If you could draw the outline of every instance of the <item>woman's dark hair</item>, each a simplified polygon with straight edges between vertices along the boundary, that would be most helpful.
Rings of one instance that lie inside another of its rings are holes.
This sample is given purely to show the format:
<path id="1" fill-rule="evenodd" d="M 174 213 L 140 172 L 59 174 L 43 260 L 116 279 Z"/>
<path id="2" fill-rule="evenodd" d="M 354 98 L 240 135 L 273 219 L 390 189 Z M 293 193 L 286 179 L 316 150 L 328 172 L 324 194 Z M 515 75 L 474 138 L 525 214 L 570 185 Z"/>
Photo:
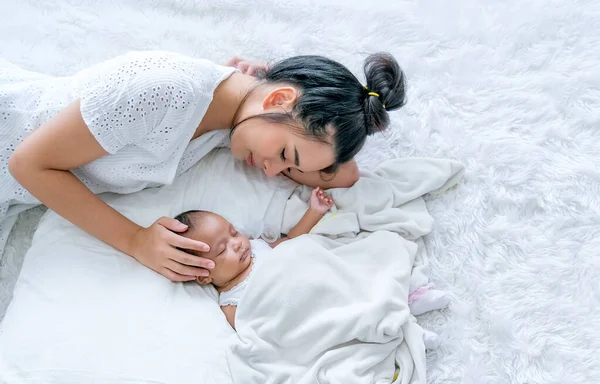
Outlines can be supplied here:
<path id="1" fill-rule="evenodd" d="M 368 56 L 364 63 L 364 70 L 366 78 L 366 87 L 346 67 L 339 63 L 321 56 L 298 56 L 282 60 L 268 68 L 262 77 L 268 83 L 282 83 L 292 85 L 299 89 L 300 94 L 291 115 L 281 114 L 265 114 L 251 117 L 258 117 L 274 122 L 303 127 L 306 135 L 316 140 L 325 140 L 329 133 L 333 133 L 333 144 L 335 152 L 335 163 L 324 172 L 333 172 L 338 165 L 353 159 L 365 143 L 367 136 L 385 130 L 389 124 L 388 112 L 402 107 L 405 103 L 405 76 L 394 57 L 387 53 L 379 53 Z"/>

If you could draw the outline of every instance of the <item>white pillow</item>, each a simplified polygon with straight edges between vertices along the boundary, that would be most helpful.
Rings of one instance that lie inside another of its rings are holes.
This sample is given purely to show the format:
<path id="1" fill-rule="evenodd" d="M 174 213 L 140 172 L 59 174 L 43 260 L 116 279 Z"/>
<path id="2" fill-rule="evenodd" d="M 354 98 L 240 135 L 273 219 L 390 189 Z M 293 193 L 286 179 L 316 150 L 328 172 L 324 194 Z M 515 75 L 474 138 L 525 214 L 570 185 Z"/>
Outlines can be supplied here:
<path id="1" fill-rule="evenodd" d="M 9 307 L 0 329 L 0 382 L 80 383 L 93 381 L 100 383 L 181 383 L 186 382 L 226 384 L 232 382 L 225 354 L 227 338 L 234 332 L 227 323 L 217 303 L 217 294 L 213 288 L 202 288 L 193 283 L 173 283 L 132 259 L 90 236 L 50 211 L 42 219 L 26 257 Z M 296 184 L 282 177 L 267 179 L 262 172 L 233 159 L 228 149 L 219 149 L 212 152 L 171 186 L 147 190 L 131 195 L 107 195 L 102 198 L 137 223 L 147 226 L 162 215 L 173 216 L 188 209 L 208 209 L 223 215 L 241 230 L 250 235 L 257 231 L 262 220 L 270 234 L 279 233 L 285 204 Z"/>

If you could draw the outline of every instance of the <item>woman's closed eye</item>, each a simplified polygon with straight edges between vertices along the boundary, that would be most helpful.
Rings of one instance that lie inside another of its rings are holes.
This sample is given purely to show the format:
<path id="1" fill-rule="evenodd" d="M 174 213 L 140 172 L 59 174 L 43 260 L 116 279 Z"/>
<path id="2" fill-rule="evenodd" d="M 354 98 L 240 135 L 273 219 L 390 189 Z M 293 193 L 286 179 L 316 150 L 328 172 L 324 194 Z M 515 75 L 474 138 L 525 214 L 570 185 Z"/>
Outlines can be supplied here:
<path id="1" fill-rule="evenodd" d="M 285 148 L 281 151 L 280 156 L 281 160 L 285 162 L 287 159 L 285 155 Z M 291 167 L 286 168 L 286 170 L 289 173 L 291 173 Z M 303 173 L 304 172 L 297 168 L 296 169 L 297 171 L 301 173 Z"/>
<path id="2" fill-rule="evenodd" d="M 286 160 L 285 151 L 285 147 L 281 152 L 280 156 L 281 160 L 285 162 Z M 291 173 L 291 168 L 289 167 L 286 169 L 288 173 Z"/>

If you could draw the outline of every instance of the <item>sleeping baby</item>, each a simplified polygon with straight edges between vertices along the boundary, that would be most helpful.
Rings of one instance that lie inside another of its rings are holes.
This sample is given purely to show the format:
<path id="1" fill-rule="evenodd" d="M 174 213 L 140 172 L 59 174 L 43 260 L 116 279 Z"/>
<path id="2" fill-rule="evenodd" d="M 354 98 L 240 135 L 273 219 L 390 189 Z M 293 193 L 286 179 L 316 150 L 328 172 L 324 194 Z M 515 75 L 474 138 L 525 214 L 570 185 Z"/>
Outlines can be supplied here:
<path id="1" fill-rule="evenodd" d="M 210 246 L 210 251 L 201 255 L 214 261 L 215 265 L 208 277 L 198 277 L 196 281 L 201 285 L 212 284 L 219 293 L 219 304 L 228 322 L 235 330 L 235 315 L 237 307 L 254 268 L 266 254 L 283 241 L 309 233 L 333 204 L 331 197 L 323 190 L 316 188 L 311 193 L 309 208 L 296 226 L 292 228 L 286 236 L 273 243 L 268 243 L 260 239 L 249 239 L 237 231 L 232 224 L 218 214 L 206 211 L 187 211 L 174 218 L 189 227 L 182 235 L 186 237 L 206 243 Z M 447 297 L 444 292 L 430 289 L 430 286 L 425 286 L 412 293 L 409 297 L 411 312 L 416 315 L 432 310 L 444 308 L 448 303 Z M 438 337 L 436 333 L 424 330 L 424 339 L 426 348 L 432 349 L 438 345 Z M 184 250 L 193 254 L 194 251 Z"/>
<path id="2" fill-rule="evenodd" d="M 308 233 L 320 220 L 333 204 L 333 201 L 327 193 L 319 188 L 314 188 L 311 194 L 309 208 L 295 227 L 284 237 L 273 243 L 268 243 L 259 239 L 249 239 L 237 231 L 226 219 L 215 213 L 204 211 L 189 211 L 178 215 L 175 219 L 188 226 L 188 230 L 181 235 L 206 243 L 210 246 L 210 251 L 201 255 L 212 260 L 215 264 L 208 277 L 198 277 L 197 282 L 201 285 L 212 284 L 219 293 L 219 304 L 231 326 L 235 329 L 235 312 L 241 296 L 245 289 L 247 280 L 255 266 L 263 256 L 283 241 Z"/>

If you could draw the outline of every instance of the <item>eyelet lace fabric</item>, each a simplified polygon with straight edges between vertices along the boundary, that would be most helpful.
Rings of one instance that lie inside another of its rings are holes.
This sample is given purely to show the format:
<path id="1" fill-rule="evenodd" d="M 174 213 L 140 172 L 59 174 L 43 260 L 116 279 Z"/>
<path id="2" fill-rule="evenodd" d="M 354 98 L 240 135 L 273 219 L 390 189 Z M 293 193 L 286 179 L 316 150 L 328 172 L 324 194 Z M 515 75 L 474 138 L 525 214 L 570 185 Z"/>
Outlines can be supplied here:
<path id="1" fill-rule="evenodd" d="M 190 141 L 208 108 L 218 85 L 236 70 L 217 65 L 207 60 L 196 59 L 173 53 L 160 51 L 130 52 L 67 77 L 53 77 L 27 71 L 0 59 L 0 224 L 11 211 L 10 206 L 40 203 L 14 180 L 8 170 L 8 161 L 15 149 L 28 135 L 48 121 L 73 101 L 79 99 L 82 117 L 90 131 L 108 155 L 72 171 L 93 193 L 130 193 L 147 188 L 171 183 L 174 177 L 186 171 L 211 149 L 224 144 L 227 131 L 199 137 L 190 146 Z M 3 233 L 11 229 L 12 225 L 0 226 L 0 251 L 4 249 Z"/>

